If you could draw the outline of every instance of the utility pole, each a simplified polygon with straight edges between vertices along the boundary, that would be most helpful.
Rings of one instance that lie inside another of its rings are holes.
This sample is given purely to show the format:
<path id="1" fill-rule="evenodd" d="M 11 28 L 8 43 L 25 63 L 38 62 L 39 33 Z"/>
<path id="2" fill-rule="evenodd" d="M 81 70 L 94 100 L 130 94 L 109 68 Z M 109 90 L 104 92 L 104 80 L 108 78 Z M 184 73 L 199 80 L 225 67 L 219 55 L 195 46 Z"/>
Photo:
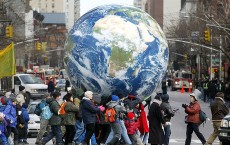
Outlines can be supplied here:
<path id="1" fill-rule="evenodd" d="M 212 80 L 212 29 L 210 29 L 210 41 L 211 51 L 210 64 L 210 80 Z"/>
<path id="2" fill-rule="evenodd" d="M 222 76 L 221 78 L 222 74 L 222 53 L 221 55 L 222 51 L 221 52 L 222 48 L 222 35 L 220 35 L 220 45 L 219 58 L 219 80 L 221 80 Z"/>

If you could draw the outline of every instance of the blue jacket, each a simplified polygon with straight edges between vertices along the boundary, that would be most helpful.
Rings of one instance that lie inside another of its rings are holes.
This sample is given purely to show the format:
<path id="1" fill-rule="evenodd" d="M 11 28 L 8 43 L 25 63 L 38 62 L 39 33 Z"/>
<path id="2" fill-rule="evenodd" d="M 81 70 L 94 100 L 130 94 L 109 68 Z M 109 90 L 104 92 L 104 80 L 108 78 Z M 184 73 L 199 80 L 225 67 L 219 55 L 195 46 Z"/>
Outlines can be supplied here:
<path id="1" fill-rule="evenodd" d="M 28 112 L 26 108 L 22 107 L 22 115 L 25 122 L 25 123 L 26 128 L 28 128 L 28 121 L 30 120 Z"/>
<path id="2" fill-rule="evenodd" d="M 82 116 L 83 122 L 86 124 L 92 123 L 96 123 L 97 122 L 96 113 L 100 111 L 100 109 L 91 102 L 88 98 L 84 97 L 81 102 L 80 105 L 80 111 L 82 112 L 80 112 Z"/>
<path id="3" fill-rule="evenodd" d="M 11 101 L 8 101 L 7 105 L 3 113 L 5 114 L 5 116 L 6 120 L 10 121 L 10 127 L 11 127 L 15 128 L 17 124 L 17 119 L 16 110 L 16 106 L 13 105 Z"/>

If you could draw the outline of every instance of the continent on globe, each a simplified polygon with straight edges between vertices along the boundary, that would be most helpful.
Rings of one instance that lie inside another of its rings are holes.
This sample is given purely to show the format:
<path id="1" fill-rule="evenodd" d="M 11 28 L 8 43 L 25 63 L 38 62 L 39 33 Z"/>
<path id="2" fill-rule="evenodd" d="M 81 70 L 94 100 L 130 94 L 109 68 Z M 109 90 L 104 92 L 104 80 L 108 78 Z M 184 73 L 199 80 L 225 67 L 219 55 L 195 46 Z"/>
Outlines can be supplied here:
<path id="1" fill-rule="evenodd" d="M 64 60 L 66 67 L 67 73 L 73 86 L 76 87 L 83 86 L 88 90 L 104 95 L 120 94 L 121 93 L 125 95 L 132 94 L 141 97 L 150 96 L 158 86 L 165 74 L 167 68 L 169 51 L 167 42 L 164 33 L 156 21 L 148 14 L 140 9 L 128 6 L 114 5 L 106 5 L 104 6 L 100 6 L 91 10 L 78 19 L 69 33 L 69 35 L 65 45 L 66 53 Z"/>

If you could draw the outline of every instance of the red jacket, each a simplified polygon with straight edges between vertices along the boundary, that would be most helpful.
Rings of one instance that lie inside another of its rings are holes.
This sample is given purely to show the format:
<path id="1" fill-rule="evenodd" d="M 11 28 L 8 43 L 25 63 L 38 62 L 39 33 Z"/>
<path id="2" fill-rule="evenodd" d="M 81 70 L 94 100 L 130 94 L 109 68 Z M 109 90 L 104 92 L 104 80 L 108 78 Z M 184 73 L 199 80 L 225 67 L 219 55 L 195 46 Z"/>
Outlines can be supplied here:
<path id="1" fill-rule="evenodd" d="M 187 122 L 196 123 L 200 123 L 200 119 L 199 115 L 200 117 L 199 113 L 200 115 L 200 109 L 201 111 L 200 106 L 198 101 L 193 102 L 195 103 L 190 103 L 190 104 L 189 106 L 185 108 L 185 113 L 189 114 L 188 115 L 187 118 Z"/>
<path id="2" fill-rule="evenodd" d="M 143 134 L 149 132 L 149 128 L 147 120 L 147 117 L 144 109 L 144 105 L 140 103 L 139 106 L 141 113 L 140 112 L 140 117 L 138 118 L 139 126 L 138 128 L 141 134 Z"/>
<path id="3" fill-rule="evenodd" d="M 127 120 L 126 119 L 125 124 L 127 131 L 127 133 L 131 135 L 136 133 L 136 132 L 138 129 L 139 123 L 134 121 L 135 120 Z"/>

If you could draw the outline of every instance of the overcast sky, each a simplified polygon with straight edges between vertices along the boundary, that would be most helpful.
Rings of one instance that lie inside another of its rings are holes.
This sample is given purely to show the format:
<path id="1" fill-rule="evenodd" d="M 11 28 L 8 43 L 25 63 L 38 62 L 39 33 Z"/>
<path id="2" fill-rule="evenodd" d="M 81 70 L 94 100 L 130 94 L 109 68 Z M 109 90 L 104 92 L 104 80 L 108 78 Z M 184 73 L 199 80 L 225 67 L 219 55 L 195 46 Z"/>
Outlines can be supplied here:
<path id="1" fill-rule="evenodd" d="M 81 16 L 85 13 L 93 8 L 94 8 L 101 5 L 115 4 L 128 5 L 133 5 L 133 0 L 81 0 L 80 3 L 80 14 Z"/>

